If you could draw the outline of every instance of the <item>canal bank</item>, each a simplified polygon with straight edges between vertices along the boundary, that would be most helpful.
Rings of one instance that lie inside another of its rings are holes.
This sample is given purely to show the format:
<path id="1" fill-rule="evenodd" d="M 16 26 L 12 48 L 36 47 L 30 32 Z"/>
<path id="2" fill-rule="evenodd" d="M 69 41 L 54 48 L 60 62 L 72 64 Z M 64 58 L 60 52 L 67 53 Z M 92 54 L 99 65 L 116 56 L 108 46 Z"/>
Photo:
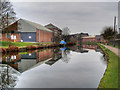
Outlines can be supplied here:
<path id="1" fill-rule="evenodd" d="M 93 46 L 96 48 L 91 47 L 91 45 L 83 45 L 81 48 L 81 45 L 77 46 L 75 45 L 71 47 L 66 47 L 66 50 L 62 50 L 64 49 L 58 47 L 56 48 L 46 49 L 35 51 L 30 51 L 27 53 L 11 53 L 8 55 L 6 55 L 2 56 L 2 62 L 0 63 L 7 64 L 12 67 L 18 72 L 22 73 L 20 76 L 16 77 L 19 80 L 14 84 L 16 84 L 15 88 L 97 88 L 102 77 L 106 69 L 107 63 L 107 62 L 103 57 L 103 53 L 102 55 L 101 50 L 99 47 Z M 46 63 L 41 64 L 41 62 L 45 62 Z M 26 84 L 23 83 L 26 82 Z M 48 61 L 45 60 L 50 60 Z M 7 61 L 6 59 L 7 57 Z"/>
<path id="2" fill-rule="evenodd" d="M 0 53 L 5 54 L 5 53 L 18 52 L 27 52 L 28 50 L 32 50 L 41 49 L 50 48 L 61 47 L 75 45 L 75 43 L 71 42 L 67 42 L 66 45 L 53 43 L 24 43 L 20 42 L 22 43 L 18 42 L 20 43 L 14 43 L 14 45 L 10 44 L 7 48 L 0 47 Z M 2 44 L 1 43 L 1 45 L 2 45 Z"/>
<path id="3" fill-rule="evenodd" d="M 118 80 L 119 81 L 120 81 L 120 77 L 119 79 L 120 73 L 119 74 L 118 69 L 120 66 L 118 64 L 120 63 L 118 61 L 120 58 L 115 54 L 108 49 L 107 49 L 103 46 L 99 44 L 98 44 L 106 56 L 107 60 L 108 60 L 107 67 L 107 68 L 102 79 L 101 80 L 99 85 L 98 88 L 120 88 Z"/>

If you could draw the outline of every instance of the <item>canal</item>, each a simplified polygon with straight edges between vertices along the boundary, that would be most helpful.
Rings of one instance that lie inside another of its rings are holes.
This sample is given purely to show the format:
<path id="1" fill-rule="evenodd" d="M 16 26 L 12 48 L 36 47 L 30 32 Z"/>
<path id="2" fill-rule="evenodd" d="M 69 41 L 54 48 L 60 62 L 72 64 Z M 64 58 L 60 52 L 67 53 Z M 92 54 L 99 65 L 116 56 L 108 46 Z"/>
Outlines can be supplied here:
<path id="1" fill-rule="evenodd" d="M 2 55 L 0 58 L 1 58 L 0 65 L 0 71 L 1 83 L 0 87 L 3 88 L 12 88 L 10 87 L 19 88 L 97 88 L 99 84 L 101 79 L 103 76 L 107 66 L 107 61 L 104 57 L 103 53 L 100 48 L 96 45 L 79 45 L 75 46 L 69 47 L 50 49 L 40 50 L 33 51 L 29 51 L 24 53 L 11 53 L 6 55 Z"/>

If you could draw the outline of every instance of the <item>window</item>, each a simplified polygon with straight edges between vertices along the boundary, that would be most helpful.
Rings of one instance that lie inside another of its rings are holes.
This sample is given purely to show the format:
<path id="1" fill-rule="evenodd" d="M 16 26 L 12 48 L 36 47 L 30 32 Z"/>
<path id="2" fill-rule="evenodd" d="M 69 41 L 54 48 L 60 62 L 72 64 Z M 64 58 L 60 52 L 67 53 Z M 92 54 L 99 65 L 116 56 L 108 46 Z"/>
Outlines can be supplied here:
<path id="1" fill-rule="evenodd" d="M 14 35 L 11 35 L 11 39 L 14 39 Z"/>
<path id="2" fill-rule="evenodd" d="M 12 33 L 8 33 L 8 38 L 10 38 L 11 34 Z"/>
<path id="3" fill-rule="evenodd" d="M 7 32 L 6 34 L 6 39 L 7 37 Z"/>
<path id="4" fill-rule="evenodd" d="M 16 56 L 14 56 L 14 59 L 16 59 Z"/>
<path id="5" fill-rule="evenodd" d="M 20 41 L 23 42 L 23 40 Z"/>
<path id="6" fill-rule="evenodd" d="M 31 36 L 29 36 L 29 39 L 31 39 Z"/>
<path id="7" fill-rule="evenodd" d="M 2 38 L 2 34 L 0 32 L 0 38 Z"/>
<path id="8" fill-rule="evenodd" d="M 16 56 L 11 56 L 11 59 L 16 59 Z"/>
<path id="9" fill-rule="evenodd" d="M 15 40 L 16 39 L 16 35 L 11 35 L 11 39 L 13 40 L 14 39 Z"/>
<path id="10" fill-rule="evenodd" d="M 29 53 L 29 57 L 30 56 L 33 54 Z"/>
<path id="11" fill-rule="evenodd" d="M 12 33 L 8 33 L 8 35 L 6 32 L 6 38 L 10 38 L 11 34 Z"/>
<path id="12" fill-rule="evenodd" d="M 14 35 L 14 39 L 16 39 L 16 35 Z"/>

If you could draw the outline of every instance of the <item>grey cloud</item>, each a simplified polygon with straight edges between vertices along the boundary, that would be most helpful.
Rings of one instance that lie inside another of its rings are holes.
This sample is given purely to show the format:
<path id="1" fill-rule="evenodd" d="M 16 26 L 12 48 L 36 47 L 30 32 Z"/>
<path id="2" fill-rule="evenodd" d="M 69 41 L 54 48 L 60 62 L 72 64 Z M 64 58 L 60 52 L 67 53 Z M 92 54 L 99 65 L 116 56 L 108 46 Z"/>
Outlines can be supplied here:
<path id="1" fill-rule="evenodd" d="M 104 26 L 111 26 L 113 23 L 113 17 L 116 16 L 117 16 L 117 7 L 118 9 L 117 3 L 113 2 L 44 2 L 46 3 L 38 2 L 25 2 L 21 3 L 13 3 L 16 13 L 17 11 L 18 17 L 20 17 L 31 20 L 32 21 L 45 25 L 49 23 L 52 23 L 56 25 L 61 28 L 62 28 L 66 26 L 70 27 L 71 33 L 82 32 L 87 32 L 91 34 L 100 34 L 101 31 Z"/>

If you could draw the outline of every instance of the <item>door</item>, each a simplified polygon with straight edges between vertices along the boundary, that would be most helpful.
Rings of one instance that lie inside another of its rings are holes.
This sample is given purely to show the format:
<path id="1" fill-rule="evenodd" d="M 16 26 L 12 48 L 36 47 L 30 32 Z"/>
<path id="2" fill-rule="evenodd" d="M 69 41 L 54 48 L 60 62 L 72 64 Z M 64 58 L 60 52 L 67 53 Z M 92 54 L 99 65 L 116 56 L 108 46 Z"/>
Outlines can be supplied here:
<path id="1" fill-rule="evenodd" d="M 21 32 L 21 41 L 24 42 L 36 42 L 36 32 Z"/>

